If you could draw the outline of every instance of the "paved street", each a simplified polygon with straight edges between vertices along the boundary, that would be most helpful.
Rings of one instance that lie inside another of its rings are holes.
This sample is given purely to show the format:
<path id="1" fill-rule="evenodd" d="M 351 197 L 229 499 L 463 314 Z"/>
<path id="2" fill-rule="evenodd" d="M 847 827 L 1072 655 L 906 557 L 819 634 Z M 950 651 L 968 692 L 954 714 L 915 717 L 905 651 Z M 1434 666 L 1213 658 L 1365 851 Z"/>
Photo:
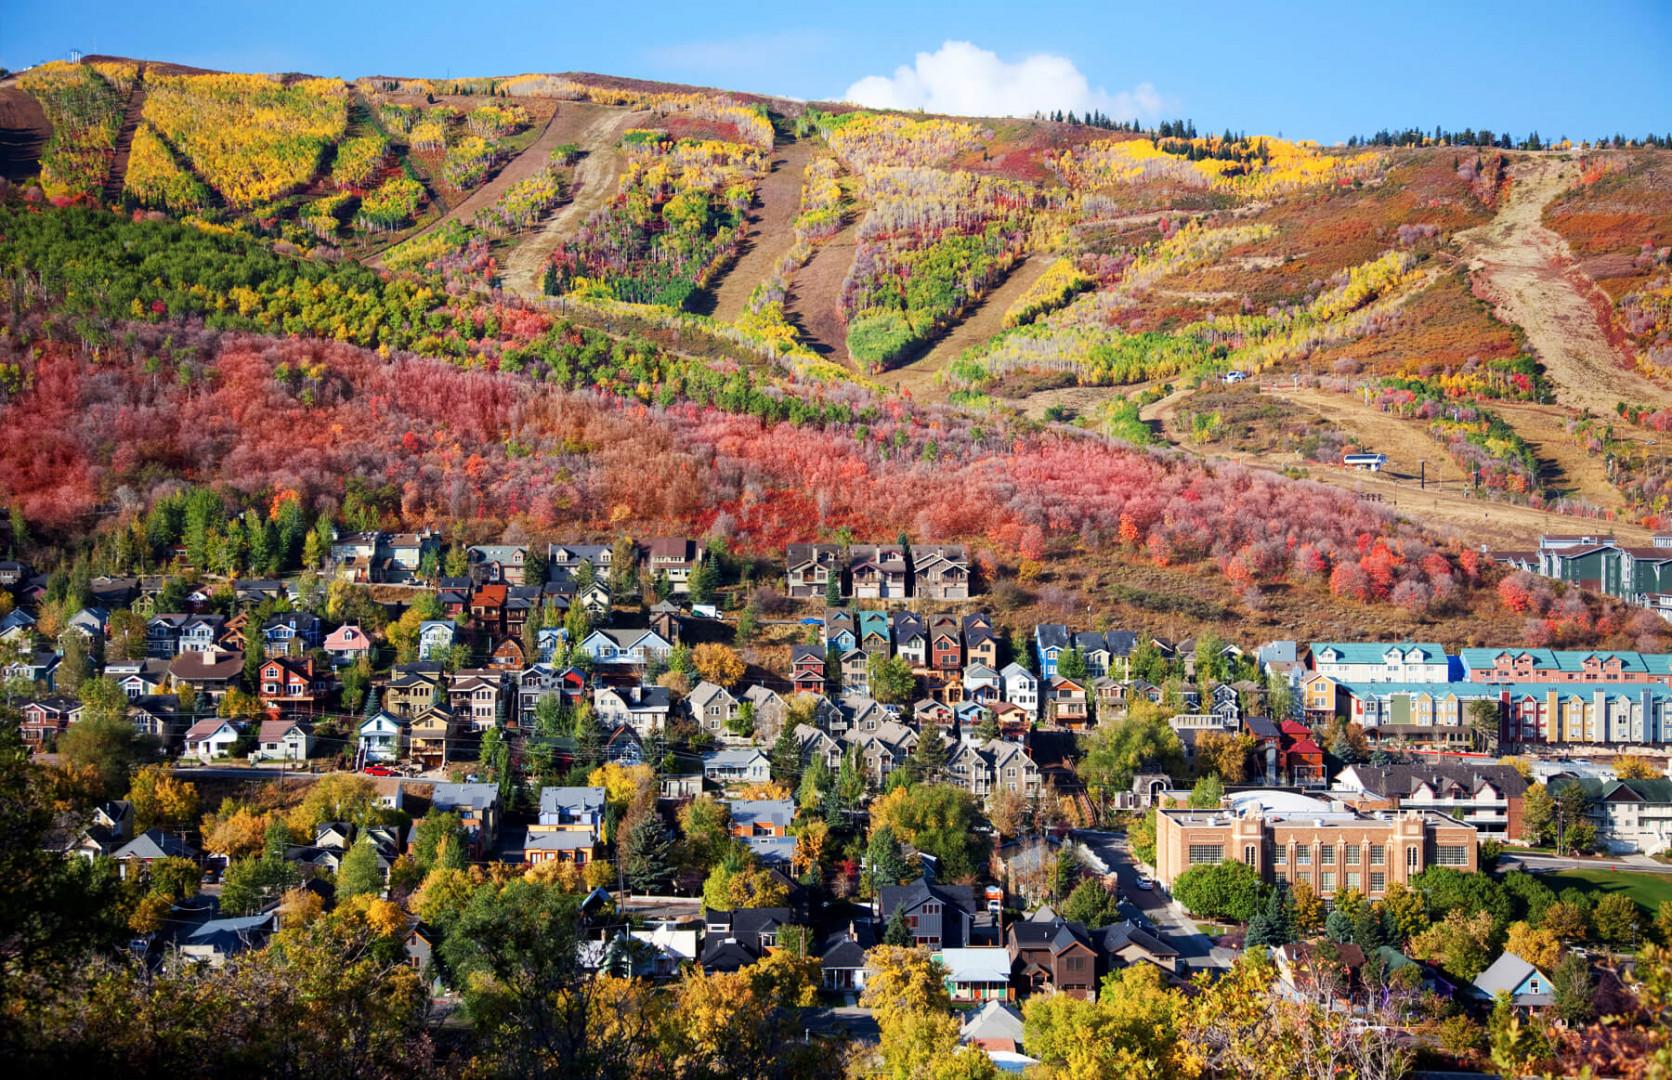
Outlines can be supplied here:
<path id="1" fill-rule="evenodd" d="M 1182 908 L 1159 889 L 1144 892 L 1136 887 L 1139 873 L 1127 848 L 1124 833 L 1084 830 L 1074 832 L 1074 838 L 1091 850 L 1098 859 L 1116 874 L 1123 900 L 1122 911 L 1134 907 L 1145 923 L 1157 931 L 1178 950 L 1184 963 L 1193 969 L 1230 967 L 1237 955 L 1235 951 L 1215 947 L 1210 938 L 1198 931 L 1195 923 Z"/>
<path id="2" fill-rule="evenodd" d="M 1658 862 L 1643 856 L 1628 856 L 1611 859 L 1583 859 L 1514 853 L 1502 855 L 1499 865 L 1500 869 L 1519 863 L 1530 871 L 1559 870 L 1575 869 L 1580 870 L 1636 872 L 1663 874 L 1672 874 L 1672 865 Z"/>

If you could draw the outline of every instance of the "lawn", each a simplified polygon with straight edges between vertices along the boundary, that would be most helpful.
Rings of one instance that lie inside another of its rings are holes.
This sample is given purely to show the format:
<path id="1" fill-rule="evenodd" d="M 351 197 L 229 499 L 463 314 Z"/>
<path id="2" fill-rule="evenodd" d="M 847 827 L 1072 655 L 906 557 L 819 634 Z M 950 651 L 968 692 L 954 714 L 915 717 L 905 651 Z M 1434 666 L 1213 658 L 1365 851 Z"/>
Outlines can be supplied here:
<path id="1" fill-rule="evenodd" d="M 1571 884 L 1594 893 L 1625 892 L 1652 918 L 1662 901 L 1672 901 L 1672 875 L 1645 872 L 1570 869 L 1542 876 L 1556 891 Z"/>

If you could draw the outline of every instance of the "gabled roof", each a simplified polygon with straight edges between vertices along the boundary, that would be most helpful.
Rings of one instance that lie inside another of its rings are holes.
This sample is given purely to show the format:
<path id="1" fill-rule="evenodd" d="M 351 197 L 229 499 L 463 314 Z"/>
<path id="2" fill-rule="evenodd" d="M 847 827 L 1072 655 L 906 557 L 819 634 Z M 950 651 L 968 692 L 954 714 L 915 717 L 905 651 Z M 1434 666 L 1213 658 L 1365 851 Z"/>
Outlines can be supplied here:
<path id="1" fill-rule="evenodd" d="M 980 1010 L 972 1014 L 963 1024 L 960 1031 L 960 1041 L 967 1043 L 1008 1042 L 1019 1047 L 1023 1042 L 1023 1023 L 1021 1017 L 1013 1008 L 998 1000 L 989 1000 Z M 1007 954 L 1007 950 L 991 950 Z"/>
<path id="2" fill-rule="evenodd" d="M 539 812 L 543 815 L 561 813 L 578 818 L 593 815 L 602 815 L 607 795 L 603 787 L 577 786 L 551 786 L 540 788 Z"/>
<path id="3" fill-rule="evenodd" d="M 787 828 L 793 820 L 796 808 L 793 800 L 729 800 L 732 824 L 752 826 L 758 823 L 783 828 Z"/>
<path id="4" fill-rule="evenodd" d="M 1315 658 L 1327 650 L 1336 654 L 1335 663 L 1363 665 L 1368 664 L 1383 664 L 1388 651 L 1397 650 L 1404 658 L 1415 652 L 1417 662 L 1433 664 L 1445 663 L 1447 658 L 1442 645 L 1430 642 L 1313 642 L 1310 647 Z"/>
<path id="5" fill-rule="evenodd" d="M 1550 987 L 1550 980 L 1535 968 L 1530 962 L 1511 952 L 1505 951 L 1484 971 L 1479 974 L 1472 983 L 1473 992 L 1490 1000 L 1500 993 L 1515 994 L 1530 976 L 1540 975 L 1541 993 L 1522 993 L 1516 996 L 1516 1004 L 1544 1005 L 1551 1004 L 1554 999 Z"/>
<path id="6" fill-rule="evenodd" d="M 148 861 L 169 857 L 195 859 L 198 854 L 196 850 L 175 835 L 153 828 L 140 834 L 116 851 L 112 857 L 117 860 L 136 859 Z"/>
<path id="7" fill-rule="evenodd" d="M 483 809 L 498 805 L 499 787 L 492 783 L 436 783 L 431 795 L 431 806 L 440 812 L 457 807 L 467 807 L 471 809 Z"/>

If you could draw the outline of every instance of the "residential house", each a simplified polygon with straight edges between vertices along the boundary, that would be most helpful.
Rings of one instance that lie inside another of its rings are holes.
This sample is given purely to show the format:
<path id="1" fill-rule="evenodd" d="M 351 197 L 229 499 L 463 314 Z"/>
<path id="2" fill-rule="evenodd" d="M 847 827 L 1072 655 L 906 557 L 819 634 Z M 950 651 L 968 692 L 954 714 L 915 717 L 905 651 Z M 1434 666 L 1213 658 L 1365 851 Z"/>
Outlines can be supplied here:
<path id="1" fill-rule="evenodd" d="M 749 687 L 741 694 L 739 706 L 748 705 L 753 711 L 753 729 L 756 736 L 763 742 L 776 737 L 789 715 L 788 703 L 776 692 L 763 685 L 757 684 Z"/>
<path id="2" fill-rule="evenodd" d="M 446 659 L 447 654 L 457 640 L 457 625 L 450 620 L 426 620 L 420 623 L 418 638 L 418 657 L 420 661 L 433 662 L 440 662 Z"/>
<path id="3" fill-rule="evenodd" d="M 753 964 L 778 946 L 778 937 L 783 928 L 797 924 L 796 916 L 788 907 L 773 908 L 742 908 L 727 912 L 710 910 L 705 913 L 707 928 L 700 964 L 706 973 L 735 972 Z"/>
<path id="4" fill-rule="evenodd" d="M 841 679 L 841 688 L 846 693 L 866 694 L 869 690 L 869 668 L 870 658 L 868 654 L 857 647 L 842 654 L 840 659 Z"/>
<path id="5" fill-rule="evenodd" d="M 228 756 L 241 736 L 240 728 L 231 720 L 215 717 L 197 721 L 187 732 L 185 739 L 185 753 L 198 757 L 205 764 L 215 759 Z"/>
<path id="6" fill-rule="evenodd" d="M 979 612 L 964 616 L 962 623 L 966 659 L 970 664 L 980 663 L 994 669 L 999 669 L 999 645 L 998 638 L 991 621 L 985 613 Z"/>
<path id="7" fill-rule="evenodd" d="M 1672 779 L 1595 779 L 1561 776 L 1548 781 L 1551 795 L 1558 795 L 1571 786 L 1577 787 L 1586 797 L 1586 816 L 1596 829 L 1598 842 L 1612 853 L 1638 852 L 1652 855 L 1672 851 Z"/>
<path id="8" fill-rule="evenodd" d="M 990 946 L 975 948 L 945 948 L 935 954 L 943 971 L 943 983 L 954 1005 L 982 1002 L 1000 1002 L 1012 1000 L 1011 957 L 1008 949 Z"/>
<path id="9" fill-rule="evenodd" d="M 792 730 L 799 746 L 803 762 L 809 763 L 816 757 L 822 757 L 828 767 L 834 771 L 839 768 L 843 753 L 842 745 L 824 731 L 806 724 L 799 724 Z"/>
<path id="10" fill-rule="evenodd" d="M 1054 675 L 1049 679 L 1046 697 L 1046 720 L 1059 727 L 1072 729 L 1085 727 L 1090 723 L 1089 698 L 1085 682 Z"/>
<path id="11" fill-rule="evenodd" d="M 944 674 L 958 671 L 963 665 L 962 630 L 956 618 L 947 614 L 931 618 L 929 625 L 929 666 L 933 671 Z"/>
<path id="12" fill-rule="evenodd" d="M 897 611 L 890 614 L 890 630 L 895 655 L 907 661 L 914 669 L 925 670 L 929 665 L 929 646 L 928 629 L 923 620 L 910 611 Z M 886 648 L 887 638 L 879 636 L 875 644 Z M 868 653 L 880 651 L 867 642 L 864 646 Z"/>
<path id="13" fill-rule="evenodd" d="M 168 675 L 168 662 L 159 658 L 148 658 L 143 660 L 113 661 L 105 665 L 104 676 L 116 683 L 131 701 L 159 693 L 166 686 Z"/>
<path id="14" fill-rule="evenodd" d="M 363 657 L 370 658 L 372 647 L 371 638 L 360 627 L 347 623 L 333 631 L 323 639 L 323 647 L 334 666 L 341 667 L 351 666 Z"/>
<path id="15" fill-rule="evenodd" d="M 948 776 L 950 782 L 969 791 L 976 798 L 986 798 L 995 791 L 1004 790 L 1030 798 L 1038 796 L 1042 790 L 1042 776 L 1039 768 L 1022 743 L 993 738 L 983 746 L 967 742 L 959 745 L 948 757 Z"/>
<path id="16" fill-rule="evenodd" d="M 56 674 L 63 658 L 54 650 L 34 650 L 7 664 L 1 670 L 6 680 L 21 680 L 34 683 L 37 687 L 49 692 L 55 689 Z"/>
<path id="17" fill-rule="evenodd" d="M 1461 761 L 1414 765 L 1347 765 L 1335 777 L 1330 790 L 1362 810 L 1431 810 L 1446 814 L 1475 827 L 1483 839 L 1522 840 L 1523 801 L 1528 783 L 1512 766 Z"/>
<path id="18" fill-rule="evenodd" d="M 411 718 L 408 735 L 411 757 L 423 769 L 428 770 L 445 767 L 452 759 L 454 749 L 461 734 L 459 722 L 449 707 L 443 704 L 436 704 L 417 713 Z"/>
<path id="19" fill-rule="evenodd" d="M 725 733 L 738 714 L 739 700 L 723 687 L 705 680 L 693 688 L 685 700 L 685 705 L 691 718 L 701 730 L 713 735 L 720 735 Z"/>
<path id="20" fill-rule="evenodd" d="M 644 737 L 665 731 L 671 708 L 671 694 L 666 687 L 637 685 L 626 687 L 598 686 L 593 691 L 594 715 L 602 725 L 628 725 Z"/>
<path id="21" fill-rule="evenodd" d="M 556 697 L 562 705 L 572 707 L 585 697 L 587 687 L 585 673 L 571 667 L 560 670 L 547 663 L 538 663 L 515 675 L 516 714 L 520 727 L 532 729 L 532 719 L 541 700 L 548 697 Z"/>
<path id="22" fill-rule="evenodd" d="M 826 689 L 826 657 L 824 651 L 815 645 L 794 645 L 791 650 L 791 664 L 790 679 L 796 692 L 822 696 Z"/>
<path id="23" fill-rule="evenodd" d="M 911 569 L 905 549 L 897 545 L 853 545 L 848 552 L 848 577 L 852 596 L 857 599 L 876 599 L 909 598 L 911 594 Z"/>
<path id="24" fill-rule="evenodd" d="M 1067 626 L 1062 624 L 1037 624 L 1034 633 L 1034 648 L 1041 678 L 1047 682 L 1057 674 L 1057 665 L 1062 655 L 1074 647 L 1073 635 Z"/>
<path id="25" fill-rule="evenodd" d="M 572 786 L 549 786 L 541 788 L 537 821 L 528 827 L 531 833 L 546 832 L 582 832 L 601 836 L 603 832 L 606 796 L 604 787 Z"/>
<path id="26" fill-rule="evenodd" d="M 500 811 L 498 785 L 491 783 L 437 783 L 431 794 L 431 809 L 440 812 L 453 812 L 458 814 L 478 853 L 491 851 L 498 834 Z"/>
<path id="27" fill-rule="evenodd" d="M 504 634 L 507 629 L 506 611 L 510 594 L 510 586 L 503 584 L 477 584 L 469 596 L 468 608 L 471 624 L 479 630 L 491 635 Z"/>
<path id="28" fill-rule="evenodd" d="M 250 756 L 257 759 L 304 762 L 311 754 L 315 742 L 311 726 L 295 719 L 263 720 L 259 729 L 257 746 Z"/>
<path id="29" fill-rule="evenodd" d="M 1040 679 L 1018 663 L 1013 662 L 1006 665 L 1000 672 L 1002 683 L 1004 700 L 1020 708 L 1031 718 L 1037 718 L 1040 710 Z"/>
<path id="30" fill-rule="evenodd" d="M 1494 1002 L 1500 994 L 1508 994 L 1513 1007 L 1528 1010 L 1541 1010 L 1554 1004 L 1554 989 L 1550 977 L 1513 952 L 1506 951 L 1476 977 L 1468 988 L 1471 996 L 1485 1003 Z"/>
<path id="31" fill-rule="evenodd" d="M 1053 916 L 1048 919 L 1036 918 L 1010 924 L 1006 939 L 1012 982 L 1020 995 L 1050 991 L 1087 1001 L 1096 998 L 1099 958 L 1085 928 L 1077 923 Z"/>
<path id="32" fill-rule="evenodd" d="M 1672 683 L 1672 655 L 1610 650 L 1556 650 L 1540 648 L 1467 648 L 1459 654 L 1464 679 L 1470 682 L 1499 684 L 1530 683 Z"/>
<path id="33" fill-rule="evenodd" d="M 1178 973 L 1181 956 L 1176 949 L 1158 936 L 1128 920 L 1090 931 L 1091 941 L 1101 960 L 1100 978 L 1111 971 L 1140 963 L 1150 963 L 1169 973 Z"/>
<path id="34" fill-rule="evenodd" d="M 528 659 L 521 641 L 516 637 L 506 637 L 495 645 L 488 656 L 487 665 L 490 669 L 506 672 L 515 672 L 520 671 L 527 666 Z"/>
<path id="35" fill-rule="evenodd" d="M 509 677 L 506 672 L 489 669 L 458 670 L 450 675 L 447 692 L 449 708 L 460 721 L 469 724 L 473 731 L 481 732 L 498 725 L 500 719 L 508 719 L 509 689 Z"/>
<path id="36" fill-rule="evenodd" d="M 912 566 L 912 594 L 920 598 L 945 601 L 966 600 L 972 595 L 972 575 L 967 549 L 959 544 L 923 545 L 910 550 Z"/>
<path id="37" fill-rule="evenodd" d="M 833 992 L 848 993 L 863 991 L 869 969 L 866 951 L 875 944 L 875 935 L 869 922 L 850 921 L 846 927 L 828 936 L 821 944 L 819 952 L 822 989 Z"/>
<path id="38" fill-rule="evenodd" d="M 890 622 L 887 613 L 879 611 L 861 611 L 856 614 L 857 631 L 859 648 L 869 656 L 887 658 L 891 655 L 893 646 Z"/>
<path id="39" fill-rule="evenodd" d="M 559 571 L 570 574 L 578 574 L 583 564 L 590 566 L 595 577 L 606 578 L 612 570 L 614 555 L 610 545 L 590 544 L 549 544 L 547 550 L 548 572 Z"/>
<path id="40" fill-rule="evenodd" d="M 603 754 L 606 762 L 629 767 L 645 763 L 645 748 L 643 737 L 632 727 L 625 725 L 618 725 L 609 731 L 604 740 Z"/>
<path id="41" fill-rule="evenodd" d="M 998 921 L 995 912 L 988 907 L 984 891 L 973 886 L 944 884 L 922 877 L 906 885 L 882 885 L 878 891 L 878 921 L 885 927 L 899 911 L 915 944 L 933 950 L 969 947 L 997 947 L 1000 943 Z"/>
<path id="42" fill-rule="evenodd" d="M 133 722 L 136 733 L 155 739 L 164 753 L 173 753 L 183 733 L 183 728 L 178 697 L 174 695 L 145 695 L 129 702 L 128 717 Z"/>
<path id="43" fill-rule="evenodd" d="M 965 699 L 983 704 L 989 704 L 1003 699 L 1003 680 L 999 672 L 984 663 L 972 662 L 964 668 L 962 675 L 962 688 Z"/>
<path id="44" fill-rule="evenodd" d="M 405 757 L 408 751 L 409 735 L 409 722 L 403 717 L 387 711 L 379 710 L 363 720 L 358 727 L 359 746 L 363 752 L 363 760 L 367 763 L 388 763 L 398 761 Z"/>
<path id="45" fill-rule="evenodd" d="M 55 744 L 58 737 L 68 730 L 72 716 L 81 706 L 77 699 L 59 696 L 50 696 L 27 701 L 20 707 L 21 719 L 20 729 L 23 739 L 34 752 L 43 752 Z"/>
<path id="46" fill-rule="evenodd" d="M 639 669 L 656 659 L 665 658 L 673 646 L 663 638 L 650 629 L 602 628 L 593 631 L 582 641 L 582 647 L 597 666 L 612 670 Z"/>
<path id="47" fill-rule="evenodd" d="M 1016 1074 L 1040 1064 L 1039 1060 L 1023 1053 L 1024 1026 L 1021 1016 L 1010 1006 L 999 1000 L 989 1000 L 978 1010 L 970 1014 L 962 1023 L 959 1036 L 960 1044 L 974 1047 L 984 1052 L 1002 1073 Z"/>
<path id="48" fill-rule="evenodd" d="M 264 661 L 260 669 L 260 697 L 265 708 L 286 711 L 311 711 L 321 705 L 330 688 L 330 681 L 315 669 L 313 658 L 308 656 L 294 659 L 277 656 Z"/>
<path id="49" fill-rule="evenodd" d="M 528 552 L 527 545 L 485 544 L 469 546 L 466 553 L 471 578 L 477 585 L 524 584 L 524 574 Z"/>
<path id="50" fill-rule="evenodd" d="M 787 837 L 789 828 L 794 818 L 796 808 L 793 800 L 747 800 L 736 799 L 727 801 L 730 811 L 730 830 L 732 836 L 741 838 L 760 837 Z"/>
<path id="51" fill-rule="evenodd" d="M 816 544 L 788 544 L 786 552 L 786 592 L 789 597 L 799 599 L 826 598 L 831 580 L 835 579 L 839 595 L 842 587 L 842 553 L 839 545 Z"/>
<path id="52" fill-rule="evenodd" d="M 536 832 L 531 829 L 526 836 L 523 845 L 523 861 L 531 865 L 549 861 L 568 862 L 581 866 L 591 862 L 597 857 L 599 838 L 591 832 L 563 831 Z"/>
<path id="53" fill-rule="evenodd" d="M 288 597 L 288 590 L 284 583 L 275 579 L 245 579 L 233 580 L 233 591 L 236 602 L 240 608 L 248 608 L 269 601 L 279 600 Z"/>
<path id="54" fill-rule="evenodd" d="M 766 754 L 757 749 L 738 749 L 709 751 L 701 755 L 704 775 L 708 780 L 719 783 L 756 783 L 768 781 L 771 777 L 770 762 Z"/>
<path id="55" fill-rule="evenodd" d="M 674 595 L 688 594 L 691 576 L 705 555 L 704 549 L 693 540 L 686 538 L 669 537 L 652 539 L 647 545 L 646 566 L 652 578 L 665 574 Z"/>
<path id="56" fill-rule="evenodd" d="M 825 616 L 823 637 L 826 649 L 836 651 L 839 655 L 858 648 L 857 621 L 852 612 L 844 609 L 827 609 Z"/>
<path id="57" fill-rule="evenodd" d="M 178 637 L 178 652 L 190 652 L 205 653 L 219 651 L 221 636 L 227 620 L 218 614 L 197 614 L 189 617 L 181 624 Z"/>
<path id="58" fill-rule="evenodd" d="M 124 879 L 145 875 L 153 863 L 166 858 L 180 858 L 197 861 L 199 852 L 176 834 L 153 828 L 139 834 L 116 850 L 112 857 L 117 867 L 119 876 Z"/>
<path id="59" fill-rule="evenodd" d="M 323 640 L 323 628 L 321 620 L 316 616 L 306 612 L 288 612 L 272 615 L 264 620 L 260 629 L 260 635 L 267 656 L 301 656 L 311 649 L 319 647 Z"/>
<path id="60" fill-rule="evenodd" d="M 446 701 L 445 687 L 446 683 L 445 671 L 439 662 L 421 661 L 415 663 L 395 666 L 386 689 L 384 706 L 398 716 L 411 717 Z"/>

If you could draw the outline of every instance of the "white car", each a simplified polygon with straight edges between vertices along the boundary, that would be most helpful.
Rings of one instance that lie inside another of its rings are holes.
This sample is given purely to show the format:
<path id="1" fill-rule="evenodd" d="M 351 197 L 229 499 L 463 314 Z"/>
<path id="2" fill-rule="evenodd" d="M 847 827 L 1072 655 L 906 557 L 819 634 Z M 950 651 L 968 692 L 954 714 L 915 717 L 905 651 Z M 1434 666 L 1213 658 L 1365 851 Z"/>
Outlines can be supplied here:
<path id="1" fill-rule="evenodd" d="M 1241 370 L 1232 370 L 1225 373 L 1222 377 L 1222 381 L 1227 384 L 1237 383 L 1244 381 L 1248 378 L 1248 373 Z"/>
<path id="2" fill-rule="evenodd" d="M 1137 879 L 1136 886 L 1140 891 L 1153 891 L 1155 884 L 1152 878 L 1145 876 L 1141 876 Z"/>

